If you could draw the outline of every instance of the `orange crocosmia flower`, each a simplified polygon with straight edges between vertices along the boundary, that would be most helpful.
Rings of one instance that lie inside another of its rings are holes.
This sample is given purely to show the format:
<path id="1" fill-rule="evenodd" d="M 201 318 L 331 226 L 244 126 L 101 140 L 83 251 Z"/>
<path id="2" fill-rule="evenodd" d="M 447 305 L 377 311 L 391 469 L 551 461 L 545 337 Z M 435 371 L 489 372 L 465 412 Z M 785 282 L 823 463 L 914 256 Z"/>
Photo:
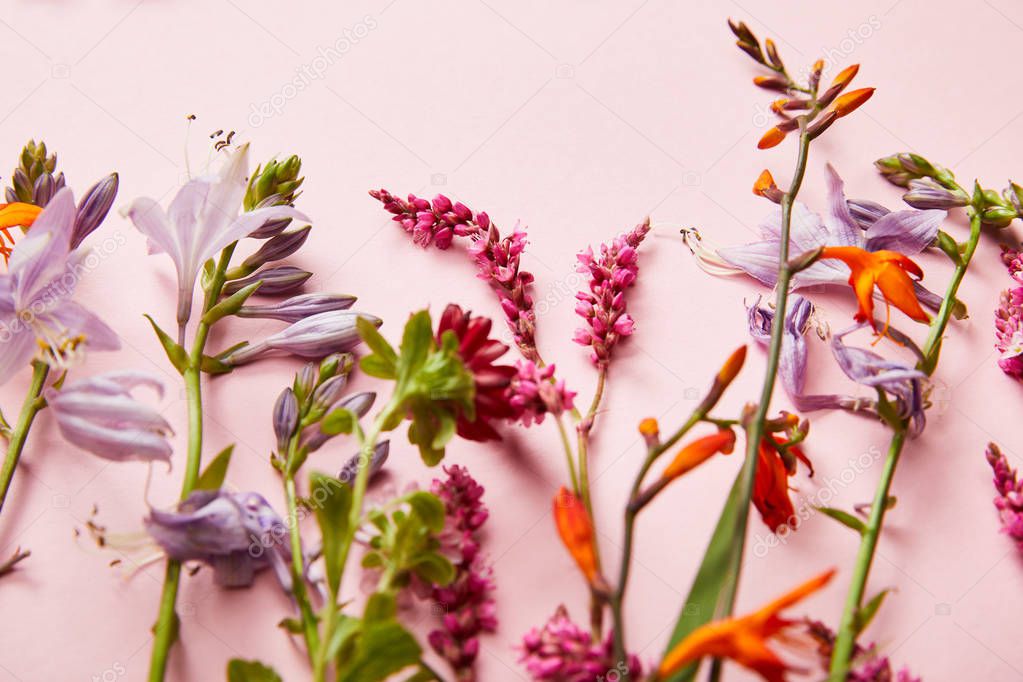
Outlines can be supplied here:
<path id="1" fill-rule="evenodd" d="M 586 578 L 592 584 L 596 581 L 598 574 L 598 567 L 592 523 L 581 499 L 562 485 L 553 501 L 553 512 L 558 532 L 564 544 Z"/>
<path id="2" fill-rule="evenodd" d="M 680 450 L 674 459 L 665 469 L 661 477 L 668 480 L 672 480 L 695 468 L 717 453 L 729 454 L 733 451 L 735 443 L 735 433 L 730 429 L 723 429 L 714 434 L 697 439 L 688 444 Z"/>
<path id="3" fill-rule="evenodd" d="M 753 503 L 765 524 L 774 532 L 789 522 L 796 514 L 789 495 L 788 484 L 789 473 L 781 456 L 774 448 L 763 440 L 758 449 L 758 460 L 753 491 Z"/>
<path id="4" fill-rule="evenodd" d="M 768 645 L 770 639 L 790 626 L 802 622 L 781 617 L 780 612 L 792 606 L 823 587 L 829 582 L 835 573 L 834 568 L 819 575 L 750 614 L 709 623 L 696 629 L 669 652 L 659 666 L 658 679 L 664 679 L 678 672 L 688 665 L 705 657 L 712 657 L 729 659 L 757 673 L 767 682 L 786 682 L 786 673 L 792 670 Z"/>
<path id="5" fill-rule="evenodd" d="M 912 276 L 922 280 L 923 272 L 915 262 L 901 253 L 885 250 L 870 252 L 854 246 L 832 246 L 823 248 L 820 258 L 842 260 L 851 270 L 849 283 L 853 288 L 860 306 L 855 316 L 856 321 L 869 321 L 877 332 L 873 316 L 873 291 L 875 284 L 885 299 L 886 305 L 893 305 L 914 320 L 927 323 L 930 318 L 922 308 L 914 290 Z"/>

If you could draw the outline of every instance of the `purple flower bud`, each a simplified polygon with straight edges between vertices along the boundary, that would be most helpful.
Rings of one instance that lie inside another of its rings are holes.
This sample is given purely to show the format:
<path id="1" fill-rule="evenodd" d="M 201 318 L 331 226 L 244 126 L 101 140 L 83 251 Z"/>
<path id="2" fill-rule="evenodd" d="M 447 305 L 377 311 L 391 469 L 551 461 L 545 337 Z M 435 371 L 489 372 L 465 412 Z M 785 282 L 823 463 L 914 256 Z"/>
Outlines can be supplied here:
<path id="1" fill-rule="evenodd" d="M 279 234 L 269 239 L 253 254 L 243 261 L 242 268 L 248 271 L 254 271 L 265 264 L 284 259 L 298 251 L 304 244 L 310 233 L 313 226 L 309 225 L 297 230 Z"/>
<path id="2" fill-rule="evenodd" d="M 266 239 L 276 236 L 285 230 L 292 222 L 290 218 L 276 218 L 265 222 L 248 236 L 257 239 Z M 278 194 L 273 194 L 260 201 L 256 208 L 265 208 L 283 205 L 286 203 L 282 196 Z"/>
<path id="3" fill-rule="evenodd" d="M 242 306 L 236 314 L 238 317 L 275 319 L 291 323 L 319 313 L 349 309 L 357 299 L 353 296 L 340 294 L 310 293 L 295 296 L 274 304 L 255 306 Z"/>
<path id="4" fill-rule="evenodd" d="M 167 421 L 155 410 L 134 399 L 129 392 L 138 385 L 148 385 L 162 395 L 164 385 L 155 377 L 145 373 L 129 371 L 117 371 L 91 377 L 66 386 L 59 390 L 50 387 L 43 394 L 55 414 L 60 431 L 67 441 L 102 458 L 117 461 L 170 461 L 172 449 L 165 436 L 173 431 Z"/>
<path id="5" fill-rule="evenodd" d="M 273 426 L 279 453 L 287 450 L 289 441 L 298 423 L 299 406 L 293 390 L 289 387 L 280 394 L 274 406 L 273 413 Z"/>
<path id="6" fill-rule="evenodd" d="M 228 282 L 223 289 L 223 293 L 228 296 L 258 281 L 263 281 L 258 291 L 259 295 L 277 295 L 290 293 L 298 289 L 311 277 L 312 273 L 293 266 L 280 266 L 265 269 L 248 277 Z"/>
<path id="7" fill-rule="evenodd" d="M 342 392 L 347 384 L 348 375 L 337 375 L 326 380 L 315 389 L 312 396 L 310 411 L 315 414 L 321 414 L 326 412 L 340 397 Z"/>
<path id="8" fill-rule="evenodd" d="M 290 552 L 287 528 L 280 517 L 258 493 L 232 493 L 222 490 L 201 490 L 193 492 L 172 511 L 151 510 L 150 515 L 145 521 L 146 530 L 171 558 L 180 561 L 199 561 L 213 567 L 215 582 L 226 587 L 241 587 L 251 585 L 256 571 L 271 565 L 285 591 L 291 590 L 291 575 L 289 570 Z"/>
<path id="9" fill-rule="evenodd" d="M 301 320 L 259 342 L 245 346 L 228 355 L 224 360 L 228 364 L 236 366 L 253 360 L 273 350 L 308 358 L 318 359 L 333 353 L 351 350 L 361 342 L 356 326 L 356 321 L 360 316 L 378 327 L 382 322 L 380 319 L 367 314 L 345 311 L 334 311 L 314 315 Z"/>
<path id="10" fill-rule="evenodd" d="M 117 173 L 111 173 L 90 188 L 79 203 L 76 219 L 71 239 L 71 249 L 77 248 L 85 238 L 98 228 L 108 213 L 116 197 L 119 185 L 119 177 Z"/>
<path id="11" fill-rule="evenodd" d="M 333 407 L 346 409 L 353 413 L 359 418 L 365 416 L 373 405 L 376 396 L 375 392 L 364 392 L 345 397 Z M 335 435 L 327 434 L 322 431 L 318 423 L 306 428 L 303 432 L 300 445 L 312 453 L 319 449 Z"/>
<path id="12" fill-rule="evenodd" d="M 389 455 L 389 441 L 382 441 L 376 445 L 372 456 L 367 463 L 364 453 L 360 452 L 350 458 L 340 471 L 337 477 L 342 483 L 353 485 L 360 470 L 368 464 L 369 470 L 367 478 L 371 479 L 381 470 Z"/>
<path id="13" fill-rule="evenodd" d="M 949 190 L 930 178 L 921 178 L 908 181 L 909 191 L 903 195 L 903 200 L 912 207 L 919 209 L 948 209 L 956 207 L 966 206 L 969 202 L 969 198 L 964 192 Z"/>

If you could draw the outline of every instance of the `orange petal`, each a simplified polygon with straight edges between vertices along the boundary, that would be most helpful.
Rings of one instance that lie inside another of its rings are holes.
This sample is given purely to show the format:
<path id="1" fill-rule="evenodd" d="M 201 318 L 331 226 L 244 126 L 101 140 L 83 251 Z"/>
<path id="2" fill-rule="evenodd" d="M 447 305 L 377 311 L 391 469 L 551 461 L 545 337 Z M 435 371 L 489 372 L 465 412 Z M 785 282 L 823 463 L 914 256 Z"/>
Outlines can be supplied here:
<path id="1" fill-rule="evenodd" d="M 744 345 L 737 349 L 731 354 L 717 374 L 716 381 L 720 384 L 727 386 L 732 382 L 743 367 L 746 356 L 747 347 Z"/>
<path id="2" fill-rule="evenodd" d="M 39 206 L 31 204 L 19 202 L 15 202 L 0 206 L 0 228 L 4 228 L 17 226 L 28 227 L 32 225 L 42 210 Z"/>
<path id="3" fill-rule="evenodd" d="M 913 287 L 913 281 L 905 271 L 897 265 L 890 263 L 880 269 L 876 278 L 878 287 L 886 300 L 914 320 L 921 322 L 929 322 L 930 318 L 920 305 Z"/>
<path id="4" fill-rule="evenodd" d="M 777 127 L 771 127 L 763 136 L 758 143 L 758 149 L 767 149 L 778 145 L 784 140 L 786 133 Z"/>
<path id="5" fill-rule="evenodd" d="M 592 524 L 583 502 L 574 494 L 562 485 L 553 501 L 553 512 L 558 532 L 564 544 L 584 575 L 590 583 L 594 582 L 598 573 L 596 553 L 593 542 L 593 531 Z"/>
<path id="6" fill-rule="evenodd" d="M 860 65 L 858 64 L 853 64 L 842 70 L 835 78 L 832 82 L 830 88 L 838 85 L 844 88 L 855 76 L 858 72 Z"/>
<path id="7" fill-rule="evenodd" d="M 825 586 L 835 575 L 836 569 L 832 568 L 814 577 L 760 608 L 753 615 L 758 618 L 763 618 L 776 616 L 781 611 L 797 603 Z"/>
<path id="8" fill-rule="evenodd" d="M 730 429 L 723 429 L 717 433 L 694 440 L 681 449 L 671 463 L 667 466 L 662 474 L 663 479 L 672 480 L 684 474 L 698 466 L 717 453 L 729 454 L 733 451 L 735 443 L 735 433 Z"/>
<path id="9" fill-rule="evenodd" d="M 873 94 L 876 88 L 861 88 L 842 95 L 835 100 L 832 110 L 840 117 L 846 116 L 866 102 Z"/>

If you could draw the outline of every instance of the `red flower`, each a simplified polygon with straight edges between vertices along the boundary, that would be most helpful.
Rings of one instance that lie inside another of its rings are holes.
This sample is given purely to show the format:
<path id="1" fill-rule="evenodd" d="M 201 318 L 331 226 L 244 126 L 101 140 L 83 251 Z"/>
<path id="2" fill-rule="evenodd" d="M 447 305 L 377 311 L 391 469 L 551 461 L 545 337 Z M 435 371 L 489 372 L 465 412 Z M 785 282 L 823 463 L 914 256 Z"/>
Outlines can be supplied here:
<path id="1" fill-rule="evenodd" d="M 457 433 L 464 438 L 475 441 L 500 440 L 500 436 L 491 424 L 491 420 L 512 419 L 516 414 L 509 401 L 508 390 L 512 379 L 517 373 L 513 366 L 493 364 L 509 349 L 507 345 L 489 337 L 492 326 L 491 319 L 472 315 L 455 304 L 448 304 L 440 319 L 437 332 L 438 342 L 445 331 L 452 330 L 459 340 L 459 354 L 467 369 L 475 376 L 475 421 L 469 421 L 460 415 L 457 426 Z"/>
<path id="2" fill-rule="evenodd" d="M 795 473 L 794 464 L 795 460 L 802 461 L 809 466 L 809 461 L 801 449 L 793 445 L 787 450 L 795 457 L 791 471 L 776 446 L 765 436 L 761 441 L 758 450 L 758 460 L 753 493 L 753 502 L 764 522 L 773 532 L 777 532 L 780 527 L 795 519 L 795 511 L 789 495 L 788 482 L 789 476 Z M 774 443 L 781 444 L 786 441 L 776 436 L 772 436 Z M 791 530 L 796 529 L 793 523 Z"/>

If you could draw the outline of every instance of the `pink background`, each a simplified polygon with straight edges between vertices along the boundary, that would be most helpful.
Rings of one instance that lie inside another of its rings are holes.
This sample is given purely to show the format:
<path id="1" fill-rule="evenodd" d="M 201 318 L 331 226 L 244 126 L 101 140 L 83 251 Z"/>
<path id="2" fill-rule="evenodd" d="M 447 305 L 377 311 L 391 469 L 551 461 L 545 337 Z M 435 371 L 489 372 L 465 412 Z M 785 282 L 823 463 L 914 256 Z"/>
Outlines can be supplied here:
<path id="1" fill-rule="evenodd" d="M 659 227 L 643 249 L 640 281 L 629 302 L 640 329 L 618 352 L 593 454 L 597 522 L 605 555 L 617 553 L 623 499 L 643 452 L 634 427 L 643 416 L 657 415 L 666 431 L 686 416 L 727 351 L 747 340 L 742 303 L 758 291 L 752 281 L 711 279 L 699 271 L 677 236 L 679 226 L 698 226 L 720 244 L 748 241 L 767 206 L 748 191 L 763 166 L 786 183 L 795 157 L 791 143 L 765 153 L 755 149 L 772 95 L 749 86 L 755 68 L 732 46 L 725 15 L 745 19 L 762 38 L 771 35 L 796 73 L 823 53 L 832 66 L 862 62 L 858 83 L 879 88 L 871 103 L 833 128 L 813 150 L 804 199 L 821 207 L 823 163 L 831 160 L 845 177 L 850 195 L 897 203 L 899 193 L 876 176 L 870 162 L 883 154 L 912 149 L 954 169 L 966 184 L 978 173 L 989 186 L 1001 187 L 1023 152 L 1017 65 L 1023 11 L 1009 0 L 963 3 L 904 0 L 822 5 L 790 2 L 523 2 L 367 0 L 339 3 L 4 0 L 0 34 L 6 93 L 0 106 L 0 144 L 6 178 L 25 139 L 44 136 L 79 193 L 111 168 L 121 172 L 120 205 L 141 194 L 167 201 L 184 177 L 185 114 L 197 114 L 190 143 L 193 169 L 203 166 L 208 132 L 223 127 L 252 142 L 254 160 L 295 152 L 303 156 L 308 177 L 301 205 L 317 225 L 297 263 L 316 272 L 311 289 L 357 293 L 360 308 L 385 318 L 384 333 L 394 338 L 407 311 L 454 301 L 494 316 L 498 307 L 462 253 L 419 252 L 367 195 L 369 187 L 457 197 L 509 229 L 517 219 L 529 227 L 543 353 L 587 401 L 595 378 L 582 350 L 572 343 L 575 250 L 613 237 L 650 213 Z M 974 315 L 953 325 L 933 390 L 928 431 L 909 447 L 894 485 L 898 500 L 879 549 L 870 589 L 895 588 L 869 634 L 885 652 L 930 680 L 1023 678 L 1018 632 L 1023 566 L 1011 543 L 998 534 L 984 444 L 996 439 L 1018 463 L 1020 389 L 996 370 L 990 319 L 1004 276 L 996 242 L 1017 237 L 1015 228 L 985 238 L 961 295 Z M 64 445 L 47 413 L 39 419 L 0 525 L 0 551 L 29 547 L 34 556 L 0 585 L 0 680 L 143 679 L 163 567 L 155 565 L 129 579 L 107 563 L 119 555 L 72 536 L 98 504 L 98 522 L 119 533 L 141 530 L 145 466 L 108 463 Z M 482 643 L 482 680 L 522 680 L 513 645 L 562 601 L 583 622 L 586 594 L 574 568 L 558 543 L 547 506 L 565 476 L 553 426 L 511 430 L 500 446 L 453 445 L 448 460 L 466 464 L 485 485 L 492 514 L 486 548 L 495 563 L 502 628 Z M 103 313 L 124 339 L 122 352 L 93 356 L 79 377 L 116 367 L 138 367 L 165 375 L 170 390 L 160 405 L 178 432 L 173 472 L 156 469 L 150 501 L 165 506 L 175 498 L 183 463 L 184 400 L 141 314 L 172 324 L 172 270 L 168 258 L 146 256 L 142 238 L 115 214 L 91 241 L 105 257 L 81 287 L 80 299 Z M 740 459 L 717 459 L 675 486 L 641 518 L 628 611 L 630 647 L 649 662 L 660 654 Z M 274 626 L 290 609 L 268 572 L 248 591 L 220 592 L 206 570 L 185 582 L 180 599 L 183 638 L 170 663 L 174 680 L 221 679 L 229 657 L 259 657 L 293 680 L 308 676 L 302 654 Z M 271 402 L 299 364 L 279 359 L 209 383 L 207 453 L 237 443 L 229 485 L 262 491 L 280 508 L 279 482 L 268 464 Z M 747 609 L 829 566 L 841 567 L 836 583 L 794 611 L 836 622 L 857 544 L 853 534 L 817 515 L 777 547 L 754 516 L 739 607 Z M 800 497 L 848 508 L 871 497 L 887 435 L 878 424 L 843 414 L 817 414 L 807 449 L 820 473 L 795 479 Z M 756 349 L 719 412 L 735 411 L 759 392 L 764 355 Z M 390 459 L 391 487 L 433 478 L 399 436 Z M 853 390 L 833 367 L 824 345 L 813 341 L 811 390 Z M 853 311 L 851 296 L 837 292 L 817 298 L 824 318 L 840 329 Z M 215 349 L 278 326 L 232 323 L 212 341 Z M 340 442 L 316 454 L 311 465 L 334 471 L 353 448 Z M 7 414 L 15 413 L 28 373 L 5 386 L 0 397 Z M 924 256 L 928 282 L 943 288 L 949 269 L 940 257 Z M 317 50 L 340 41 L 344 52 L 325 61 Z M 944 228 L 962 238 L 965 220 L 957 213 Z M 254 114 L 265 101 L 280 106 L 268 116 Z M 728 679 L 750 679 L 729 667 Z"/>

